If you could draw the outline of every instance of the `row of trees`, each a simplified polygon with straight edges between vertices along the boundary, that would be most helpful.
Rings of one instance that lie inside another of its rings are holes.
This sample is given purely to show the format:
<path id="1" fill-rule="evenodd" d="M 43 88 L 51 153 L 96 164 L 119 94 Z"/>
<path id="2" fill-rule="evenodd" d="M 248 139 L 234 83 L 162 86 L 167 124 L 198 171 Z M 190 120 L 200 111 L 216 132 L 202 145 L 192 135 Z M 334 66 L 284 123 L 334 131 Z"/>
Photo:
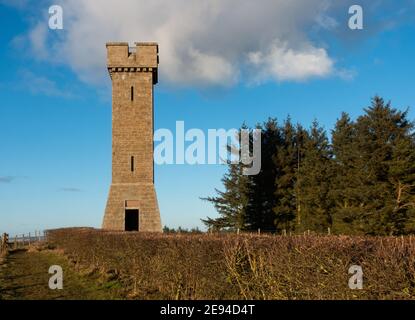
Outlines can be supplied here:
<path id="1" fill-rule="evenodd" d="M 213 203 L 219 214 L 219 218 L 207 218 L 203 221 L 209 229 L 222 230 L 264 230 L 274 232 L 302 232 L 306 230 L 325 233 L 329 227 L 333 233 L 348 234 L 395 235 L 415 232 L 415 146 L 414 123 L 408 120 L 408 111 L 399 111 L 377 96 L 372 99 L 372 105 L 364 110 L 364 114 L 353 121 L 346 112 L 338 119 L 329 139 L 325 130 L 315 121 L 308 130 L 299 124 L 294 125 L 288 117 L 280 126 L 274 118 L 257 127 L 262 129 L 262 162 L 260 174 L 252 176 L 242 175 L 242 164 L 234 165 L 229 164 L 228 171 L 222 179 L 224 191 L 216 190 L 216 196 L 203 198 Z"/>

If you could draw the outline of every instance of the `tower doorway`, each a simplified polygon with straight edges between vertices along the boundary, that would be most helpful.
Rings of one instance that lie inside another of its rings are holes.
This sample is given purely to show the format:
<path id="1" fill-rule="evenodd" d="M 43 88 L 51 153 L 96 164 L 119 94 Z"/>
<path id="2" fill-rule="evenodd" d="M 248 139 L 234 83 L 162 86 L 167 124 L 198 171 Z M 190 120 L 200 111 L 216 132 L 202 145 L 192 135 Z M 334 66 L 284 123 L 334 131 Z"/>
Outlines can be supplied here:
<path id="1" fill-rule="evenodd" d="M 137 209 L 125 209 L 125 231 L 139 231 L 139 210 Z"/>

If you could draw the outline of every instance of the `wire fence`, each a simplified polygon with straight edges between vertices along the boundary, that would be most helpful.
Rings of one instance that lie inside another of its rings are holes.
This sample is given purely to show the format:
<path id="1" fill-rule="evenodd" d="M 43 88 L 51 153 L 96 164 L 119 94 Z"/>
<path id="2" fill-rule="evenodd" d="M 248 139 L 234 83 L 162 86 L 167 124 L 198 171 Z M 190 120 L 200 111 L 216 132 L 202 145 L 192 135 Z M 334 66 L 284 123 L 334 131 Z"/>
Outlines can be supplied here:
<path id="1" fill-rule="evenodd" d="M 239 235 L 239 234 L 262 235 L 273 235 L 292 236 L 305 235 L 303 236 L 312 235 L 331 235 L 332 233 L 330 226 L 325 232 L 321 231 L 317 232 L 312 230 L 296 231 L 292 231 L 284 229 L 277 231 L 274 229 L 263 229 L 259 228 L 255 230 L 242 230 L 238 228 L 230 230 L 215 230 L 211 229 L 205 232 L 211 234 L 235 234 Z M 176 230 L 172 232 L 170 231 L 166 233 L 198 233 L 198 232 L 183 230 L 185 231 Z M 199 233 L 203 233 L 200 230 Z"/>
<path id="2" fill-rule="evenodd" d="M 3 254 L 11 249 L 15 249 L 20 248 L 37 243 L 38 242 L 46 240 L 46 233 L 43 231 L 36 231 L 25 234 L 16 235 L 11 237 L 6 233 L 3 234 L 1 238 L 0 249 L 0 253 Z"/>

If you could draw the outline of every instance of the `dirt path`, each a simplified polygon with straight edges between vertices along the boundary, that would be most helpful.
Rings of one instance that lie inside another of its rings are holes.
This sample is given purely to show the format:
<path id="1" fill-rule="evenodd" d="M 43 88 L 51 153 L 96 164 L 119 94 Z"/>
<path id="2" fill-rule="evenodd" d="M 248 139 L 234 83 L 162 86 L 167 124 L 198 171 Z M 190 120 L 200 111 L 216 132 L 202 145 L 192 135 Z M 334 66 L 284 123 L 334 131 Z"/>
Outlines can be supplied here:
<path id="1" fill-rule="evenodd" d="M 0 265 L 0 300 L 13 299 L 99 299 L 114 299 L 108 284 L 102 284 L 98 280 L 91 277 L 82 276 L 70 267 L 66 259 L 51 251 L 31 252 L 20 250 L 11 253 L 7 258 L 5 264 Z M 58 265 L 62 267 L 63 271 L 63 290 L 51 290 L 48 285 L 49 279 L 52 275 L 48 273 L 50 265 Z"/>

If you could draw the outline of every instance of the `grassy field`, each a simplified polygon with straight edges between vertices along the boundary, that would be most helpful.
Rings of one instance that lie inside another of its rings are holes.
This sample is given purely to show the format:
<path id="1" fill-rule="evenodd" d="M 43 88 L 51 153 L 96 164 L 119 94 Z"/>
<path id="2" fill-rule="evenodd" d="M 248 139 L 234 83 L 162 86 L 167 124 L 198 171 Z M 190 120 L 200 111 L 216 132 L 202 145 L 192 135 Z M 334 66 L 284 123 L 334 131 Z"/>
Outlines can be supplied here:
<path id="1" fill-rule="evenodd" d="M 83 275 L 77 272 L 68 262 L 66 258 L 60 255 L 55 251 L 45 250 L 39 251 L 30 249 L 15 250 L 10 253 L 4 263 L 0 265 L 0 300 L 15 299 L 76 299 L 113 299 L 119 297 L 119 291 L 116 284 L 109 282 L 103 282 L 95 275 Z M 48 284 L 50 275 L 48 272 L 50 265 L 58 265 L 62 267 L 64 275 L 64 286 L 63 290 L 50 290 Z"/>

